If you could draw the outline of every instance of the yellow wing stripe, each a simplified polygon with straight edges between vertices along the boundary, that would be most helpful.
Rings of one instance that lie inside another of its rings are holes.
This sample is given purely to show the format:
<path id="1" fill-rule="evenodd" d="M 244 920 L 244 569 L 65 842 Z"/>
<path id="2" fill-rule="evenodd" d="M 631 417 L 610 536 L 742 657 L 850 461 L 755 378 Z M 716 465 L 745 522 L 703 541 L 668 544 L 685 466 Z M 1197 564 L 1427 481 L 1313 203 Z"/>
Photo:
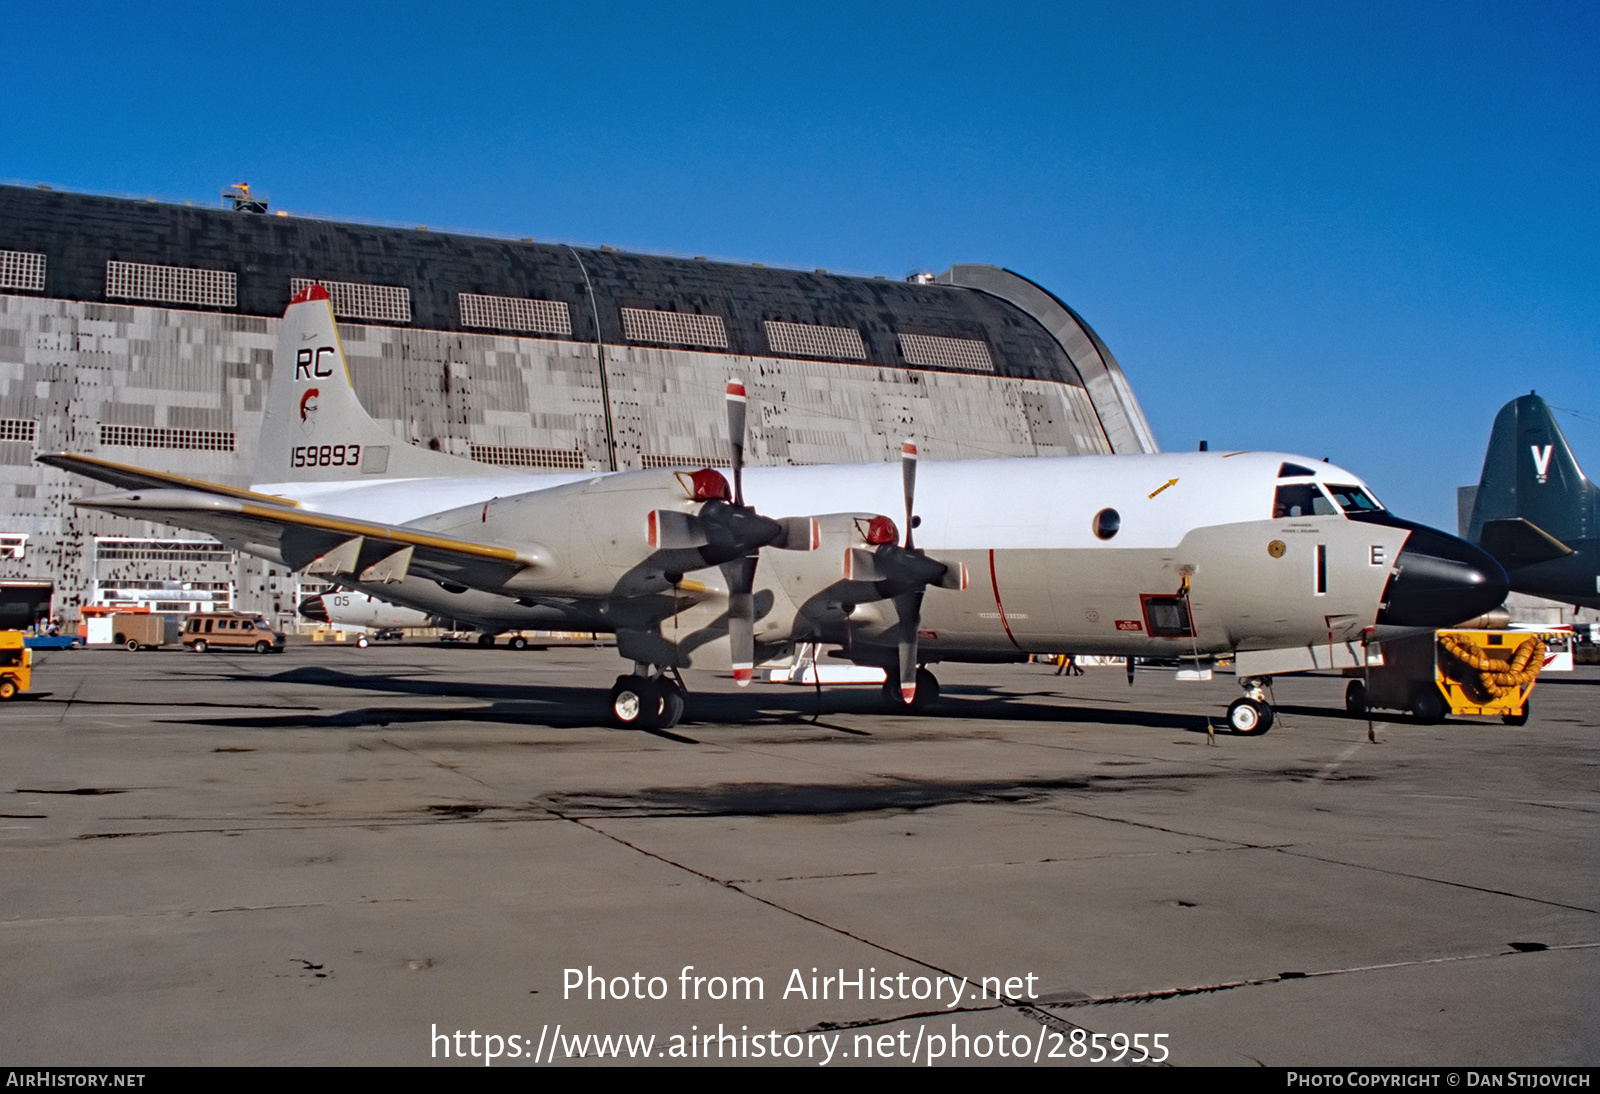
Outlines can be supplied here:
<path id="1" fill-rule="evenodd" d="M 368 537 L 498 561 L 525 564 L 530 564 L 514 550 L 385 525 L 300 511 L 287 510 L 277 505 L 265 506 L 246 504 L 238 511 L 246 516 L 354 536 Z"/>

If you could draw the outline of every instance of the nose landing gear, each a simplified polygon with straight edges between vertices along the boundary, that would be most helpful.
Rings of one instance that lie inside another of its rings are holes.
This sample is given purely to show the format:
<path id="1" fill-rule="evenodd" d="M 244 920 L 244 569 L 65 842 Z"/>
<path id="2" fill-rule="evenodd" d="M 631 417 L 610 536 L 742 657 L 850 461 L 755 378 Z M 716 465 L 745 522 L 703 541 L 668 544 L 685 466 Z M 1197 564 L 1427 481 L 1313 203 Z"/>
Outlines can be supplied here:
<path id="1" fill-rule="evenodd" d="M 1265 734 L 1273 724 L 1276 716 L 1268 697 L 1265 678 L 1245 678 L 1239 682 L 1246 692 L 1246 696 L 1234 701 L 1228 708 L 1227 715 L 1228 724 L 1232 732 L 1238 735 L 1253 736 Z"/>

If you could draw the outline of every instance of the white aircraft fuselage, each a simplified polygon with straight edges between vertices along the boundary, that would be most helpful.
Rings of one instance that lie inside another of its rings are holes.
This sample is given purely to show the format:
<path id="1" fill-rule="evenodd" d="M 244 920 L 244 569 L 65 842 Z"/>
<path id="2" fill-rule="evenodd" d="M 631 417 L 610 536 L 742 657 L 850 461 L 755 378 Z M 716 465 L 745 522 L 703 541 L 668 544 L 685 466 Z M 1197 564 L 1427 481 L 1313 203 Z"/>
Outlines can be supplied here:
<path id="1" fill-rule="evenodd" d="M 1356 476 L 1325 462 L 1279 453 L 1231 452 L 923 462 L 908 442 L 902 464 L 750 468 L 732 482 L 706 468 L 531 476 L 501 471 L 401 442 L 371 419 L 356 399 L 326 293 L 315 287 L 292 301 L 282 325 L 258 459 L 258 484 L 249 492 L 69 454 L 39 458 L 122 488 L 75 504 L 206 532 L 243 551 L 424 613 L 472 622 L 485 631 L 539 627 L 613 631 L 635 671 L 612 694 L 617 720 L 670 725 L 682 711 L 682 694 L 662 674 L 681 668 L 728 669 L 747 682 L 753 664 L 804 643 L 835 644 L 851 661 L 898 669 L 899 697 L 912 701 L 926 662 L 1015 660 L 1032 653 L 1084 653 L 1205 660 L 1220 654 L 1304 650 L 1356 641 L 1368 628 L 1439 627 L 1482 614 L 1503 600 L 1507 579 L 1497 563 L 1469 543 L 1388 515 Z M 727 387 L 734 468 L 741 466 L 746 392 L 733 380 Z"/>
<path id="2" fill-rule="evenodd" d="M 1377 617 L 1385 588 L 1411 530 L 1350 519 L 1342 512 L 1273 518 L 1275 490 L 1286 483 L 1366 487 L 1357 476 L 1332 465 L 1286 454 L 1248 452 L 1160 454 L 924 463 L 919 471 L 917 545 L 937 560 L 966 568 L 966 589 L 931 589 L 923 604 L 921 648 L 930 660 L 1050 652 L 1176 657 L 1356 639 Z M 483 619 L 500 627 L 602 624 L 620 611 L 611 594 L 645 552 L 647 515 L 662 505 L 655 492 L 667 472 L 636 473 L 641 489 L 630 508 L 626 491 L 613 491 L 600 521 L 579 510 L 561 527 L 516 526 L 519 517 L 506 514 L 510 500 L 612 480 L 613 476 L 575 475 L 347 484 L 267 484 L 254 490 L 294 498 L 309 510 L 536 547 L 550 553 L 551 584 L 523 590 L 568 597 L 575 616 L 553 616 L 550 600 L 520 606 L 515 598 L 449 592 L 422 579 L 354 587 L 432 614 Z M 893 513 L 902 504 L 898 464 L 748 469 L 746 496 L 768 513 Z M 755 594 L 793 602 L 791 572 L 812 562 L 806 553 L 763 548 Z M 1193 634 L 1152 635 L 1144 598 L 1171 598 L 1187 590 Z M 1108 508 L 1119 515 L 1119 527 L 1108 540 L 1094 534 L 1094 517 Z M 782 645 L 790 635 L 757 619 L 757 642 Z M 715 568 L 690 574 L 710 589 L 722 589 Z M 1278 478 L 1284 464 L 1305 467 L 1312 475 Z M 871 605 L 856 605 L 857 625 L 874 622 Z M 727 667 L 707 649 L 700 662 Z M 679 666 L 698 664 L 692 652 Z"/>

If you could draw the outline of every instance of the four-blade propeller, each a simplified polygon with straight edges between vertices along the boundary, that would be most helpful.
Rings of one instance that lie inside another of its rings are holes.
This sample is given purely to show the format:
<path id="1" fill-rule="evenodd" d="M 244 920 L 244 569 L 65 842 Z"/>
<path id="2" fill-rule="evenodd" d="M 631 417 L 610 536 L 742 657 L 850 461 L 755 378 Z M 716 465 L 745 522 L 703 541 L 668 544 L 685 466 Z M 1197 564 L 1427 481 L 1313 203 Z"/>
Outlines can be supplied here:
<path id="1" fill-rule="evenodd" d="M 726 383 L 726 400 L 732 487 L 716 471 L 702 470 L 684 478 L 693 498 L 703 503 L 696 517 L 688 518 L 662 510 L 652 515 L 652 544 L 661 546 L 689 540 L 668 535 L 667 523 L 692 520 L 692 538 L 702 565 L 720 567 L 727 581 L 730 657 L 734 679 L 741 687 L 750 684 L 754 668 L 754 583 L 762 547 L 807 550 L 817 547 L 817 521 L 813 518 L 769 519 L 745 503 L 742 479 L 746 434 L 746 393 L 742 380 L 735 378 Z M 919 521 L 914 512 L 917 447 L 909 439 L 902 445 L 902 475 L 906 528 L 903 546 L 893 521 L 882 516 L 869 519 L 860 531 L 871 552 L 871 581 L 879 599 L 892 601 L 894 608 L 900 698 L 908 705 L 916 698 L 921 604 L 926 587 L 935 584 L 958 588 L 965 585 L 965 570 L 930 558 L 914 545 L 913 530 Z"/>

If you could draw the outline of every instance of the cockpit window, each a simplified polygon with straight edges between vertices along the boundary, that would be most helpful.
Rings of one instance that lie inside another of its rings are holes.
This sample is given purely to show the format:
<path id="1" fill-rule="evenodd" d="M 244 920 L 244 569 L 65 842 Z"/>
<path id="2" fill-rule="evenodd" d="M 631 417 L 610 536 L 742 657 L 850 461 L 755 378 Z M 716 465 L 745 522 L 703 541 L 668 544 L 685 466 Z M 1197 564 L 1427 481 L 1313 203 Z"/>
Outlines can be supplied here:
<path id="1" fill-rule="evenodd" d="M 1382 511 L 1383 507 L 1362 488 L 1354 485 L 1326 484 L 1326 488 L 1333 496 L 1335 500 L 1346 513 L 1361 513 Z"/>
<path id="2" fill-rule="evenodd" d="M 1278 478 L 1302 477 L 1308 477 L 1314 474 L 1313 470 L 1291 462 L 1282 462 L 1278 474 Z"/>
<path id="3" fill-rule="evenodd" d="M 1274 518 L 1336 515 L 1339 511 L 1318 488 L 1314 483 L 1284 485 L 1278 487 L 1275 496 L 1273 514 Z"/>

